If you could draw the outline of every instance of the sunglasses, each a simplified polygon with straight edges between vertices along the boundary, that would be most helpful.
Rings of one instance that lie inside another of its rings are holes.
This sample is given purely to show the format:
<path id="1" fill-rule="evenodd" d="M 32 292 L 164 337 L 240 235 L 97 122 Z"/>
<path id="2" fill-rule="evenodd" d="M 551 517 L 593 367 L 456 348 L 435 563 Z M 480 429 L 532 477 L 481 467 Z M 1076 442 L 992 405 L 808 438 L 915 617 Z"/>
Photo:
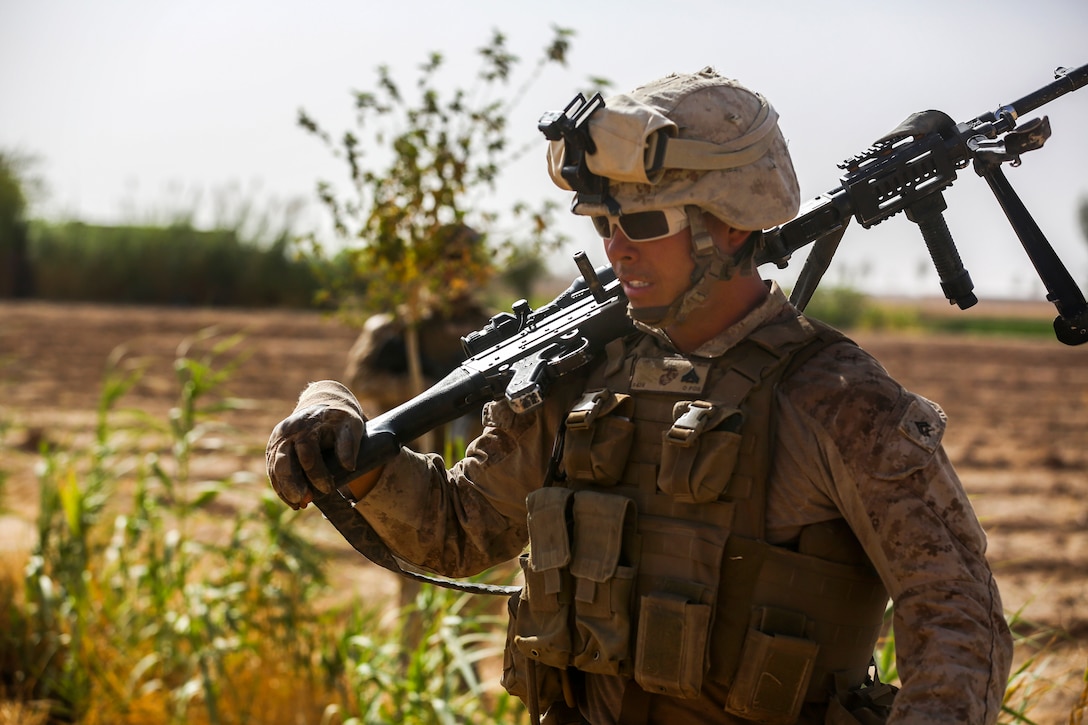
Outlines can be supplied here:
<path id="1" fill-rule="evenodd" d="M 653 210 L 615 216 L 593 216 L 592 221 L 601 238 L 612 239 L 617 224 L 629 240 L 635 242 L 653 241 L 675 234 L 688 226 L 688 218 L 684 209 L 675 207 L 661 210 Z"/>

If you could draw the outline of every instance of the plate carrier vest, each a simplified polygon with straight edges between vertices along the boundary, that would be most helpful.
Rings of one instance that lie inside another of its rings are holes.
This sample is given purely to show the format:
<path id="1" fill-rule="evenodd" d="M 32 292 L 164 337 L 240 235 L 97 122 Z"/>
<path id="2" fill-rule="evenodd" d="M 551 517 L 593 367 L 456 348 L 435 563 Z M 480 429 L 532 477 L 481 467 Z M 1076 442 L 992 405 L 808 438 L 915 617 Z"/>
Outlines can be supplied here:
<path id="1" fill-rule="evenodd" d="M 649 694 L 693 699 L 711 688 L 729 713 L 761 722 L 794 722 L 804 702 L 827 702 L 837 692 L 860 687 L 865 680 L 889 596 L 847 524 L 841 519 L 806 527 L 791 546 L 772 546 L 764 540 L 766 492 L 774 442 L 774 396 L 777 384 L 816 352 L 833 343 L 853 344 L 836 330 L 789 312 L 761 328 L 717 359 L 678 356 L 645 333 L 614 341 L 589 375 L 584 394 L 568 413 L 555 453 L 560 475 L 527 497 L 530 550 L 520 558 L 526 586 L 512 601 L 503 685 L 527 701 L 530 687 L 543 705 L 562 698 L 565 669 L 631 678 Z"/>

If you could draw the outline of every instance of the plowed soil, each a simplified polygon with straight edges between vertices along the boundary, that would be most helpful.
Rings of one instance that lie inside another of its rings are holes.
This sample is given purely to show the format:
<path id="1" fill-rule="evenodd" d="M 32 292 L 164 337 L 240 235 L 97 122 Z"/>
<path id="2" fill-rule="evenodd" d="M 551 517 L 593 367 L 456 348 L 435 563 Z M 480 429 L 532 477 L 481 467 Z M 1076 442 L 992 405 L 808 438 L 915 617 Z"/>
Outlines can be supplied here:
<path id="1" fill-rule="evenodd" d="M 1048 693 L 1030 712 L 1037 723 L 1067 722 L 1081 694 L 1088 657 L 1088 349 L 1066 347 L 1055 341 L 859 332 L 853 336 L 909 388 L 943 405 L 950 419 L 945 443 L 989 536 L 989 552 L 1008 613 L 1017 613 L 1022 633 L 1035 633 L 1046 647 L 1045 663 L 1032 668 Z M 146 367 L 142 379 L 121 400 L 118 407 L 139 409 L 164 423 L 179 394 L 173 364 L 182 342 L 215 325 L 221 335 L 243 333 L 243 339 L 225 359 L 240 351 L 247 356 L 225 386 L 230 395 L 246 401 L 246 409 L 223 416 L 234 428 L 206 438 L 193 462 L 193 478 L 234 478 L 236 487 L 220 506 L 245 506 L 265 483 L 262 454 L 269 431 L 292 407 L 299 390 L 310 380 L 340 377 L 355 331 L 313 312 L 227 311 L 3 302 L 0 309 L 0 480 L 5 480 L 0 512 L 0 559 L 21 559 L 32 545 L 38 492 L 34 469 L 42 441 L 66 448 L 90 442 L 104 373 L 110 358 Z M 345 594 L 357 591 L 362 580 L 392 594 L 396 583 L 359 558 L 313 510 L 312 535 L 330 552 Z M 195 343 L 194 351 L 208 351 L 210 343 Z M 1026 314 L 1054 315 L 1043 307 Z M 1031 652 L 1025 644 L 1017 649 L 1022 658 Z"/>

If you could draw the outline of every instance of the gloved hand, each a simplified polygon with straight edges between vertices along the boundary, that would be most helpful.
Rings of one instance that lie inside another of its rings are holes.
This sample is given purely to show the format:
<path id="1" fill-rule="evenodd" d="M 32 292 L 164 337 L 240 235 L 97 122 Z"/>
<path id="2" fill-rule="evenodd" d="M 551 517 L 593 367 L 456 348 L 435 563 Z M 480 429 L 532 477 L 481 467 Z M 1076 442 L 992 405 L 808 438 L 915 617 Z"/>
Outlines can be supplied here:
<path id="1" fill-rule="evenodd" d="M 330 493 L 335 485 L 322 455 L 329 450 L 335 451 L 335 458 L 344 469 L 353 471 L 364 433 L 366 417 L 354 395 L 342 383 L 326 380 L 313 383 L 304 390 L 293 412 L 273 429 L 266 450 L 266 469 L 272 487 L 283 501 L 294 509 L 306 506 L 312 498 L 309 483 L 323 493 Z"/>

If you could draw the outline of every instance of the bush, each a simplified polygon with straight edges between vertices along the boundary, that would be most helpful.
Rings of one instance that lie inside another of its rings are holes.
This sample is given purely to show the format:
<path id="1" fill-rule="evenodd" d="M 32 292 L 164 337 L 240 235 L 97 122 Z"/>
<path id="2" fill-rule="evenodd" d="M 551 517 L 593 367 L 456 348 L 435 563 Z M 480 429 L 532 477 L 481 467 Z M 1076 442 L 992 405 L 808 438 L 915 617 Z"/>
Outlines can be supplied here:
<path id="1" fill-rule="evenodd" d="M 31 225 L 29 256 L 37 295 L 41 299 L 114 303 L 210 306 L 310 306 L 319 287 L 307 263 L 288 258 L 289 237 L 285 232 L 267 246 L 241 240 L 235 230 L 200 231 L 185 223 L 168 227 L 98 226 L 75 222 L 52 224 L 37 222 Z"/>

